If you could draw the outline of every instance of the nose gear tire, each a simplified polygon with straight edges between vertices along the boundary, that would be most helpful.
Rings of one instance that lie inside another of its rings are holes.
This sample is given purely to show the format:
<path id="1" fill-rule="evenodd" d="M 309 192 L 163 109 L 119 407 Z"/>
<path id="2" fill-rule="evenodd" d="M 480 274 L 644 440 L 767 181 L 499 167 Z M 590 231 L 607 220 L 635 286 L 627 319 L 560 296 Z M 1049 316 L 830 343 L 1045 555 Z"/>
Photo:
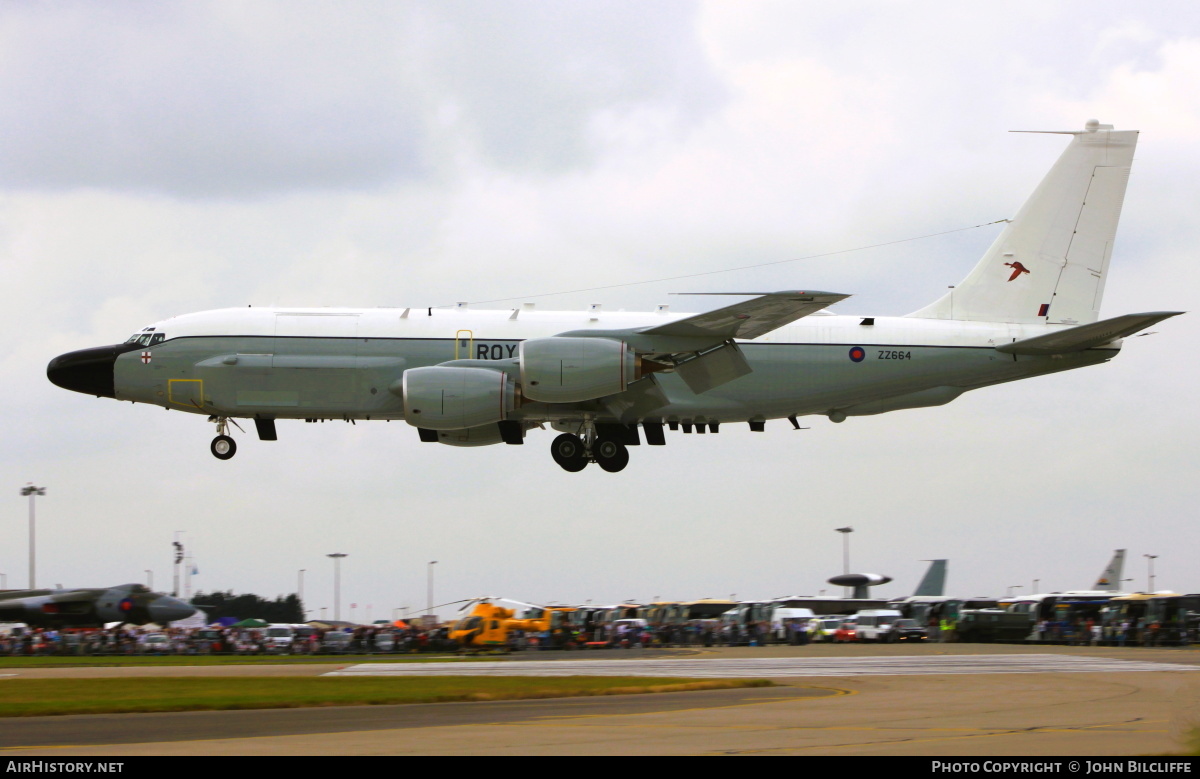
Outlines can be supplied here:
<path id="1" fill-rule="evenodd" d="M 210 445 L 210 449 L 214 457 L 223 460 L 227 460 L 233 457 L 236 453 L 237 448 L 236 443 L 231 437 L 224 435 L 219 435 L 213 439 Z"/>

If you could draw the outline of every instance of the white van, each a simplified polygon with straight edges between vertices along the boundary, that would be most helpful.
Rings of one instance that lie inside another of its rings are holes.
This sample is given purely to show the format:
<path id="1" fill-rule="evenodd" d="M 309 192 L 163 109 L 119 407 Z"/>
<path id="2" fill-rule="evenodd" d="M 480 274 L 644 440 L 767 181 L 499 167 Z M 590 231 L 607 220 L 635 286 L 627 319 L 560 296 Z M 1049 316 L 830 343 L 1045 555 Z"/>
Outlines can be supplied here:
<path id="1" fill-rule="evenodd" d="M 276 653 L 285 654 L 291 652 L 296 632 L 291 624 L 271 624 L 265 629 L 264 642 L 265 648 L 268 653 Z"/>
<path id="2" fill-rule="evenodd" d="M 891 641 L 893 623 L 904 616 L 898 610 L 874 609 L 866 609 L 858 612 L 856 621 L 857 627 L 857 636 L 860 641 Z"/>
<path id="3" fill-rule="evenodd" d="M 771 628 L 773 637 L 776 642 L 787 641 L 789 636 L 788 627 L 792 626 L 797 630 L 808 631 L 809 621 L 815 618 L 814 612 L 808 608 L 775 607 L 771 612 Z"/>

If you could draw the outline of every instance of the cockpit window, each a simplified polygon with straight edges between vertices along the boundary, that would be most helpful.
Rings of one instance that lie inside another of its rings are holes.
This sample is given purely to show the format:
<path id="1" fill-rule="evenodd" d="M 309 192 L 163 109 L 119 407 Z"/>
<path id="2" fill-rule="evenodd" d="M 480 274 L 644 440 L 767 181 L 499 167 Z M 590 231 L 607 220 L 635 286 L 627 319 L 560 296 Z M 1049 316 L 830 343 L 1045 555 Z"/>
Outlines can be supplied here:
<path id="1" fill-rule="evenodd" d="M 165 333 L 155 332 L 156 328 L 148 327 L 139 332 L 133 334 L 125 341 L 126 345 L 135 343 L 144 346 L 155 345 L 165 340 Z"/>

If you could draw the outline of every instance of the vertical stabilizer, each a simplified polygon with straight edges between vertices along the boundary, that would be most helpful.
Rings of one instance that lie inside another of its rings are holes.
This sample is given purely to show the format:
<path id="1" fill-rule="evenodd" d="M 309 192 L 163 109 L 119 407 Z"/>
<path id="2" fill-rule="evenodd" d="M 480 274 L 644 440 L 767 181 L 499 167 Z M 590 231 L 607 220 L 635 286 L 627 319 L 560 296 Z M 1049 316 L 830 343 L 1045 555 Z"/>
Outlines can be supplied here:
<path id="1" fill-rule="evenodd" d="M 1070 145 L 964 281 L 935 302 L 908 316 L 912 317 L 1019 323 L 1084 324 L 1097 321 L 1109 262 L 1138 135 L 1137 131 L 1116 131 L 1091 119 L 1084 130 L 1064 133 L 1073 136 Z"/>
<path id="2" fill-rule="evenodd" d="M 1113 557 L 1098 579 L 1093 589 L 1098 591 L 1117 592 L 1121 591 L 1121 579 L 1126 549 L 1116 549 Z"/>
<path id="3" fill-rule="evenodd" d="M 943 596 L 944 594 L 947 565 L 947 559 L 929 560 L 931 564 L 913 594 L 915 596 Z"/>

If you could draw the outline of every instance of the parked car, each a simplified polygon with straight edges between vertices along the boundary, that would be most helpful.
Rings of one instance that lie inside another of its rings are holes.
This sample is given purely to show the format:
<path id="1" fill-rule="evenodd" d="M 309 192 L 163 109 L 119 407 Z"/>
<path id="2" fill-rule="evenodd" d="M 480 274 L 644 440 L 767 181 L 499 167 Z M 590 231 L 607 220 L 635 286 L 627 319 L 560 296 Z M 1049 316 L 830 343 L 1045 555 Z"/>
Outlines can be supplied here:
<path id="1" fill-rule="evenodd" d="M 835 632 L 833 640 L 835 643 L 856 642 L 860 641 L 857 631 L 857 627 L 855 621 L 851 620 L 847 620 L 842 622 Z"/>
<path id="2" fill-rule="evenodd" d="M 374 652 L 388 653 L 396 651 L 397 647 L 396 636 L 394 632 L 389 630 L 382 630 L 375 634 L 374 643 Z"/>
<path id="3" fill-rule="evenodd" d="M 648 623 L 645 619 L 635 618 L 616 619 L 610 626 L 608 634 L 610 646 L 623 646 L 627 649 L 638 645 L 637 636 L 648 627 Z M 620 636 L 624 636 L 626 643 L 621 644 Z M 625 630 L 621 631 L 619 626 L 624 626 Z"/>
<path id="4" fill-rule="evenodd" d="M 308 653 L 313 651 L 312 637 L 319 632 L 317 628 L 310 626 L 301 624 L 293 626 L 294 637 L 292 643 L 292 649 L 293 653 Z"/>
<path id="5" fill-rule="evenodd" d="M 196 644 L 197 650 L 203 653 L 215 653 L 219 652 L 224 653 L 230 652 L 233 649 L 227 645 L 221 631 L 216 629 L 206 628 L 196 632 L 194 640 Z"/>
<path id="6" fill-rule="evenodd" d="M 890 642 L 905 641 L 922 641 L 928 639 L 928 633 L 927 629 L 915 620 L 903 618 L 897 620 L 893 623 L 889 638 Z"/>
<path id="7" fill-rule="evenodd" d="M 264 645 L 266 653 L 285 654 L 292 652 L 295 635 L 293 627 L 289 624 L 272 624 L 266 628 Z"/>
<path id="8" fill-rule="evenodd" d="M 171 647 L 171 642 L 169 637 L 165 633 L 156 632 L 146 634 L 140 637 L 137 648 L 138 652 L 144 654 L 169 654 Z"/>
<path id="9" fill-rule="evenodd" d="M 827 643 L 834 641 L 834 635 L 836 631 L 843 623 L 845 617 L 820 617 L 813 640 Z"/>
<path id="10" fill-rule="evenodd" d="M 324 635 L 321 641 L 320 652 L 331 654 L 344 654 L 350 651 L 352 639 L 352 635 L 344 632 L 331 630 Z"/>
<path id="11" fill-rule="evenodd" d="M 892 626 L 895 620 L 902 618 L 901 612 L 895 610 L 879 609 L 868 609 L 858 612 L 855 621 L 858 640 L 863 641 L 875 641 L 879 642 L 888 641 Z"/>

